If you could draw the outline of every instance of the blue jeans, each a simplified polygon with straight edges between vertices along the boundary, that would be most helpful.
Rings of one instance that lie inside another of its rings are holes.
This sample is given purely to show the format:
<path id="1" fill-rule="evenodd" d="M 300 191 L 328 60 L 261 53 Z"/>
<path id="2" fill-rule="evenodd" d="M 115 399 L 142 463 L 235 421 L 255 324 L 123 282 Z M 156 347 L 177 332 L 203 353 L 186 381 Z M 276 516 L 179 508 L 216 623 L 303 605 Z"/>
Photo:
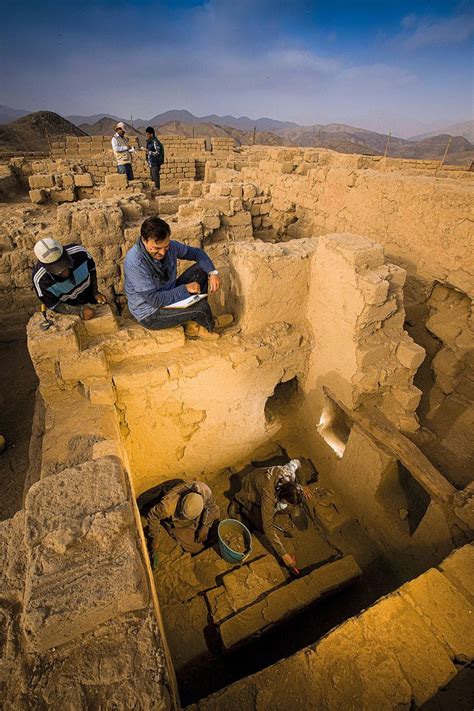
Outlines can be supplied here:
<path id="1" fill-rule="evenodd" d="M 133 171 L 131 163 L 126 163 L 128 164 L 124 164 L 118 165 L 118 173 L 121 174 L 125 174 L 130 181 L 134 179 Z"/>
<path id="2" fill-rule="evenodd" d="M 212 331 L 214 327 L 214 319 L 209 305 L 207 299 L 204 299 L 187 308 L 177 310 L 162 308 L 157 309 L 153 314 L 140 321 L 141 325 L 150 330 L 159 330 L 181 325 L 192 320 L 205 327 L 208 331 Z M 178 286 L 196 281 L 200 284 L 201 293 L 207 293 L 208 289 L 208 274 L 196 264 L 194 264 L 181 274 L 176 281 L 176 286 Z"/>

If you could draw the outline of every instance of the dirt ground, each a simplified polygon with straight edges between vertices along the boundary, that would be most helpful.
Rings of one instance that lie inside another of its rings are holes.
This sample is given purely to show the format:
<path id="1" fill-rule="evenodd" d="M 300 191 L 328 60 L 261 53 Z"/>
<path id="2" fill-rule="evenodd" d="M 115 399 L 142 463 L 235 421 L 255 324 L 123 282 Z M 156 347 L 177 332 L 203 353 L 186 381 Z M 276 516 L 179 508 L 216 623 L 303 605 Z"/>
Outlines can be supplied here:
<path id="1" fill-rule="evenodd" d="M 0 500 L 0 520 L 12 517 L 22 506 L 23 491 L 29 465 L 29 448 L 35 404 L 35 394 L 38 382 L 28 352 L 25 338 L 19 338 L 16 340 L 0 341 L 0 433 L 6 438 L 6 449 L 0 456 L 0 489 L 2 493 Z"/>

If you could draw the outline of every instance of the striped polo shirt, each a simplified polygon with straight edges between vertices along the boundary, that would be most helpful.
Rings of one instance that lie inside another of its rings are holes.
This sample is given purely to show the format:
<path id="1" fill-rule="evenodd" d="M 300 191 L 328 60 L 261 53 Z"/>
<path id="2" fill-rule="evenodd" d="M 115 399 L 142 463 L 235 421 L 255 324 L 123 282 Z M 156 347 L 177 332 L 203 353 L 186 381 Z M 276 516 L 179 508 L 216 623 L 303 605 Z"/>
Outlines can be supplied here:
<path id="1" fill-rule="evenodd" d="M 49 273 L 39 261 L 34 268 L 32 276 L 35 290 L 39 298 L 49 309 L 53 309 L 61 303 L 66 303 L 72 305 L 90 304 L 93 300 L 91 273 L 95 272 L 96 268 L 94 260 L 83 246 L 75 244 L 65 245 L 64 249 L 71 262 L 71 274 L 66 278 Z"/>

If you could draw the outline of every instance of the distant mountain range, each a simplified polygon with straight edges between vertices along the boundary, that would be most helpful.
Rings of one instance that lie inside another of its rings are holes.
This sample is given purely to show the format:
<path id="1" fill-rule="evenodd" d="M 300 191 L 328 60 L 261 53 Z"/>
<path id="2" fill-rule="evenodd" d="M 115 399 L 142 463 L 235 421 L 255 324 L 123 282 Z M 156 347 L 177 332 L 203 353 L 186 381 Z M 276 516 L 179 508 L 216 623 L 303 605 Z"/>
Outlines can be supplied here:
<path id="1" fill-rule="evenodd" d="M 415 136 L 409 139 L 411 140 L 420 140 L 438 135 L 441 133 L 456 136 L 462 136 L 472 143 L 474 143 L 474 120 L 470 120 L 465 122 L 451 125 L 444 128 L 440 131 L 436 131 Z"/>
<path id="2" fill-rule="evenodd" d="M 241 118 L 209 116 L 217 121 L 204 121 L 187 111 L 170 111 L 159 115 L 148 121 L 133 121 L 133 128 L 126 120 L 127 134 L 144 137 L 144 127 L 150 124 L 154 126 L 159 135 L 177 135 L 187 137 L 200 137 L 225 136 L 233 138 L 237 146 L 255 144 L 279 146 L 325 147 L 339 152 L 372 155 L 383 155 L 388 143 L 388 156 L 416 159 L 441 159 L 449 143 L 448 163 L 469 165 L 474 158 L 474 147 L 469 140 L 460 135 L 451 137 L 445 133 L 432 135 L 418 140 L 399 138 L 344 124 L 317 124 L 309 126 L 299 126 L 293 123 L 261 119 L 256 122 L 246 117 Z M 118 118 L 99 114 L 90 117 L 94 122 L 81 122 L 79 126 L 53 112 L 36 112 L 0 126 L 0 150 L 31 151 L 48 150 L 51 137 L 66 135 L 113 135 Z M 232 120 L 249 128 L 241 129 L 229 124 L 217 123 L 224 120 Z M 456 126 L 466 129 L 470 127 L 467 122 Z M 274 126 L 273 130 L 260 128 L 269 125 Z M 90 118 L 82 116 L 74 118 Z M 189 121 L 181 120 L 189 117 Z M 257 129 L 254 135 L 254 125 Z"/>

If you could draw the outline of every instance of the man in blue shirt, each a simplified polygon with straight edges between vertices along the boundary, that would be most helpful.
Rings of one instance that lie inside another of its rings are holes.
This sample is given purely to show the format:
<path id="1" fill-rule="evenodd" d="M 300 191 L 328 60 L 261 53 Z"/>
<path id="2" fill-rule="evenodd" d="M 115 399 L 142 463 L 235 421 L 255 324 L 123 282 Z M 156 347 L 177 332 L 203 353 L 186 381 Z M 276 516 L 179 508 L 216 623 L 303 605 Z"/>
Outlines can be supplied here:
<path id="1" fill-rule="evenodd" d="M 211 260 L 202 249 L 192 247 L 170 239 L 171 229 L 165 221 L 157 217 L 149 217 L 141 225 L 141 236 L 127 254 L 124 262 L 125 286 L 130 313 L 147 329 L 158 330 L 184 324 L 187 337 L 218 338 L 212 332 L 215 327 L 222 327 L 231 324 L 234 318 L 228 314 L 214 318 L 206 297 L 185 308 L 167 308 L 194 295 L 216 292 L 221 286 L 221 279 Z M 177 277 L 177 258 L 197 262 Z"/>

